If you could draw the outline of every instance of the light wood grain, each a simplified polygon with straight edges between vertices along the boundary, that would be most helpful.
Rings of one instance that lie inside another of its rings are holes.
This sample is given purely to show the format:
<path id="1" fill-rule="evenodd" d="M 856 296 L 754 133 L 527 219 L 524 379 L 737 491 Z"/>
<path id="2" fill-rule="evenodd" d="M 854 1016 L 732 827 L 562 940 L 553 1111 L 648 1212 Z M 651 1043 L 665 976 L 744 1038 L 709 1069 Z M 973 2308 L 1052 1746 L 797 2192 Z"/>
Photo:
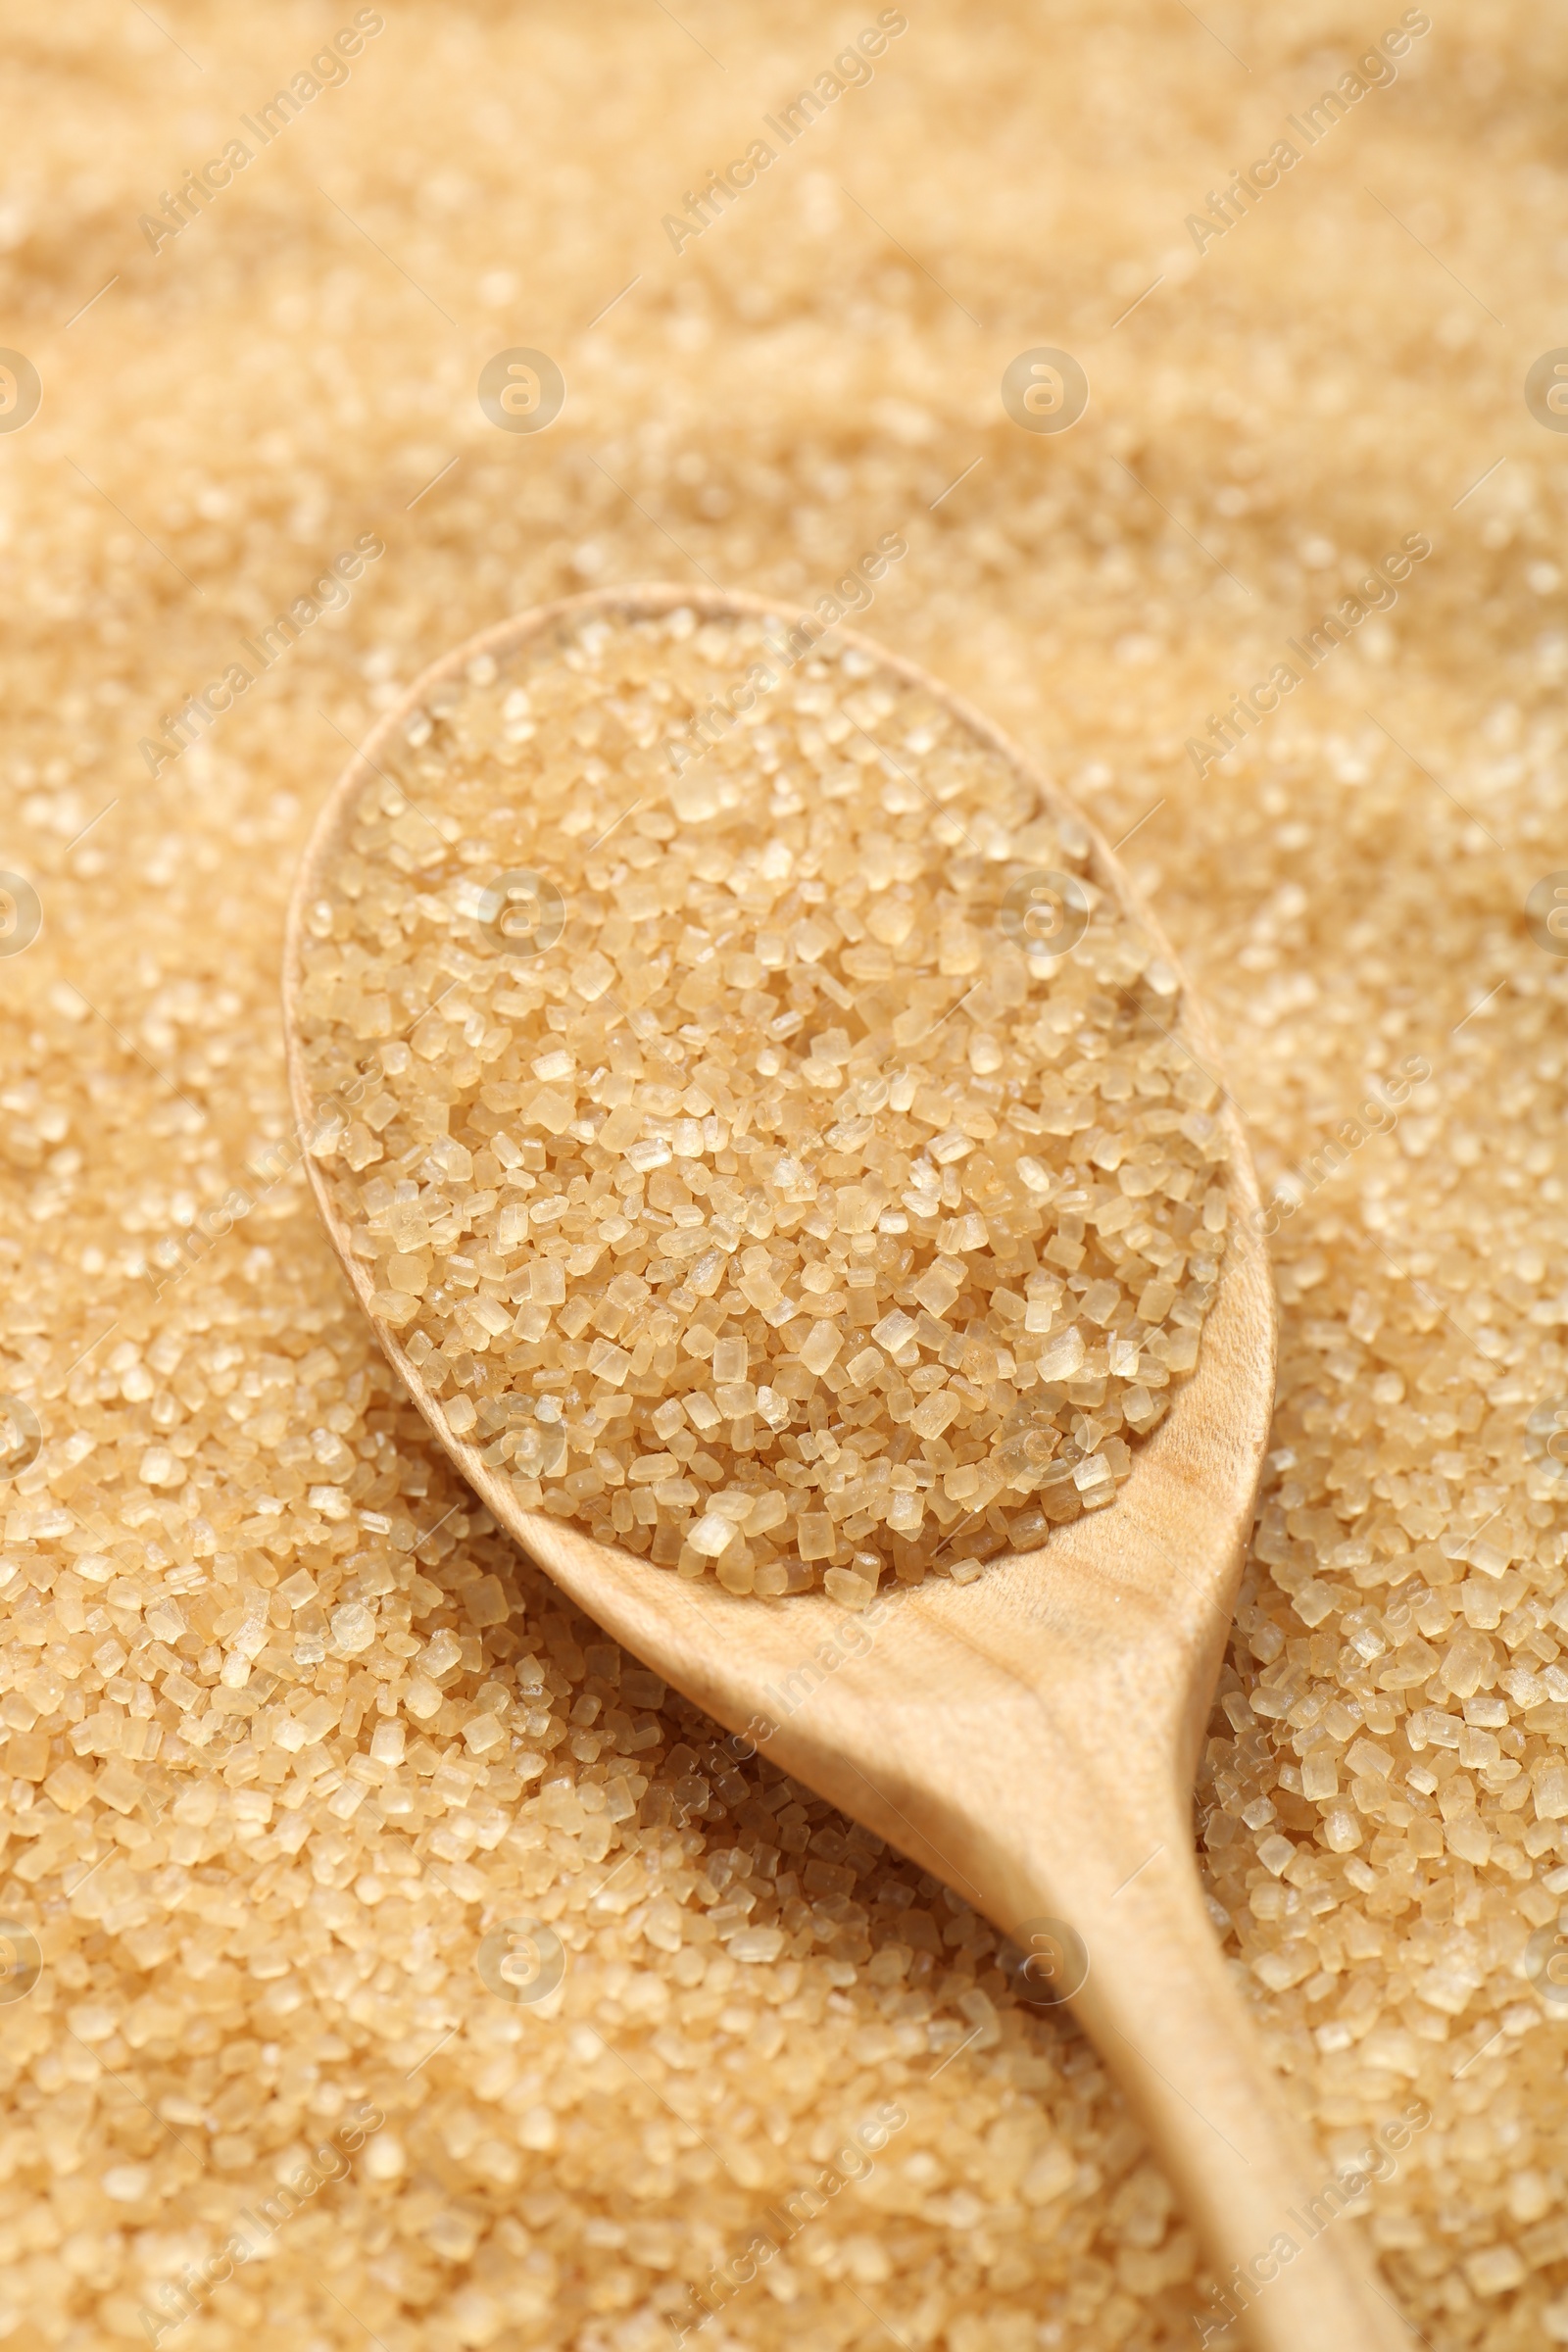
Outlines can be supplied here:
<path id="1" fill-rule="evenodd" d="M 454 1439 L 395 1334 L 372 1318 L 378 1340 L 443 1446 L 499 1521 L 598 1624 L 732 1731 L 757 1740 L 767 1757 L 944 1880 L 1010 1936 L 1043 1919 L 1067 1923 L 1087 1947 L 1089 1974 L 1070 2005 L 1137 2110 L 1223 2281 L 1275 2247 L 1276 2276 L 1252 2286 L 1246 2326 L 1214 2340 L 1266 2352 L 1387 2352 L 1416 2340 L 1374 2273 L 1356 2223 L 1338 2219 L 1310 2234 L 1330 2169 L 1290 2117 L 1202 1905 L 1193 1855 L 1191 1788 L 1234 1598 L 1273 1400 L 1273 1289 L 1252 1220 L 1257 1199 L 1245 1133 L 1227 1097 L 1232 1239 L 1198 1362 L 1112 1505 L 1053 1533 L 1046 1550 L 1007 1559 L 965 1588 L 942 1580 L 885 1594 L 858 1618 L 816 1593 L 772 1604 L 675 1577 L 552 1517 L 519 1511 L 509 1483 Z M 315 1124 L 297 1009 L 305 914 L 342 844 L 350 812 L 407 713 L 482 650 L 501 662 L 563 615 L 593 611 L 790 613 L 755 598 L 660 586 L 588 594 L 514 618 L 459 648 L 419 679 L 349 764 L 318 819 L 292 899 L 284 989 L 293 1103 L 303 1135 Z M 913 666 L 842 630 L 884 663 L 940 696 L 1031 781 L 1046 806 L 1062 805 L 995 727 Z M 318 1160 L 308 1159 L 316 1199 L 349 1280 L 368 1315 L 371 1287 Z M 1180 1032 L 1206 1067 L 1216 1067 L 1202 1010 L 1184 982 Z M 1126 878 L 1097 835 L 1093 876 L 1132 906 Z"/>

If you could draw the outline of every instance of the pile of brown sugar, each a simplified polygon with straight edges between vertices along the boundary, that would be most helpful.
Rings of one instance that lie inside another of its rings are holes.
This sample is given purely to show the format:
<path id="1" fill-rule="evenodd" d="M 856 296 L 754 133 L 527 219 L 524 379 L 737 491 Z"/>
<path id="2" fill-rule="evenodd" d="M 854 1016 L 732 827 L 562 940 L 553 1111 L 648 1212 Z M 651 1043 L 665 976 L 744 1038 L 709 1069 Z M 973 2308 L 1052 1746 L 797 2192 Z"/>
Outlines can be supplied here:
<path id="1" fill-rule="evenodd" d="M 0 961 L 0 1388 L 38 1421 L 38 1454 L 0 1491 L 0 1918 L 38 1943 L 37 1981 L 0 2007 L 0 2300 L 8 2346 L 162 2349 L 662 2352 L 701 2295 L 715 2316 L 685 2351 L 1170 2352 L 1215 2315 L 1194 2233 L 1072 2017 L 1021 2008 L 997 1930 L 706 1722 L 583 1622 L 488 1523 L 398 1386 L 319 1230 L 293 1140 L 277 1011 L 285 897 L 329 779 L 442 648 L 583 586 L 673 576 L 807 607 L 894 529 L 909 547 L 856 623 L 993 713 L 1112 842 L 1202 996 L 1270 1197 L 1282 1321 L 1278 1424 L 1196 1812 L 1212 1918 L 1330 2180 L 1419 2099 L 1433 2117 L 1358 2198 L 1392 2297 L 1438 2352 L 1528 2352 L 1568 2339 L 1568 2084 L 1550 1964 L 1567 1892 L 1565 960 L 1525 904 L 1568 859 L 1564 441 L 1525 405 L 1525 368 L 1561 345 L 1561 17 L 1516 4 L 1447 13 L 1200 258 L 1183 220 L 1351 69 L 1379 24 L 1347 11 L 1085 8 L 970 10 L 927 0 L 901 38 L 677 258 L 659 220 L 826 66 L 833 43 L 777 2 L 548 13 L 406 5 L 158 254 L 136 223 L 322 49 L 305 11 L 85 4 L 20 20 L 8 48 L 3 341 L 37 364 L 43 405 L 0 445 L 0 526 L 8 531 L 4 867 L 36 888 L 43 927 Z M 387 551 L 156 778 L 137 749 L 373 529 Z M 1213 729 L 1413 531 L 1434 551 L 1227 759 Z M 474 397 L 481 368 L 517 344 L 554 352 L 568 394 L 546 434 L 504 434 Z M 1044 342 L 1079 356 L 1093 396 L 1070 432 L 1030 434 L 1002 406 L 1003 370 Z M 530 2002 L 504 1997 L 488 1938 L 530 1918 L 561 1940 L 562 1982 Z M 816 2219 L 746 2281 L 760 2217 L 831 2174 Z M 854 2183 L 836 2161 L 889 2103 L 907 2114 Z M 266 2255 L 200 2284 L 241 2230 Z"/>
<path id="2" fill-rule="evenodd" d="M 1140 927 L 1089 874 L 1089 833 L 932 694 L 855 645 L 682 606 L 639 618 L 613 608 L 564 617 L 501 671 L 488 652 L 415 710 L 362 791 L 304 930 L 299 1013 L 334 1200 L 374 1278 L 370 1301 L 443 1403 L 447 1428 L 510 1473 L 520 1505 L 572 1516 L 609 1542 L 740 1593 L 826 1590 L 861 1607 L 889 1562 L 905 1582 L 1043 1542 L 1049 1528 L 1107 1503 L 1196 1355 L 1228 1220 L 1216 1081 L 1176 1032 L 1178 981 Z M 709 743 L 693 727 L 722 689 L 747 717 Z"/>

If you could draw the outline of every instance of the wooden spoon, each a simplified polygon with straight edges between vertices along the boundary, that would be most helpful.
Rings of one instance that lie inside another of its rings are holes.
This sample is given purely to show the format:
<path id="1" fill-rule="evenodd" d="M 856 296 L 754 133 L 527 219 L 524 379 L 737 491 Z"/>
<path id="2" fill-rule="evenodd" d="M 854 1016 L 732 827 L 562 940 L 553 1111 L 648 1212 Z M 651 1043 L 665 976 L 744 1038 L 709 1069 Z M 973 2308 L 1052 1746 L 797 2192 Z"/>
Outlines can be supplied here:
<path id="1" fill-rule="evenodd" d="M 881 1595 L 858 1617 L 815 1592 L 771 1603 L 676 1577 L 553 1517 L 522 1512 L 508 1482 L 453 1437 L 394 1332 L 370 1316 L 378 1339 L 437 1438 L 496 1518 L 598 1624 L 730 1730 L 955 1889 L 1033 1957 L 1022 1989 L 1065 1999 L 1122 2086 L 1181 2197 L 1254 2352 L 1379 2352 L 1411 2339 L 1373 2272 L 1354 2221 L 1324 2227 L 1346 2196 L 1289 2114 L 1204 1908 L 1194 1861 L 1190 1796 L 1233 1605 L 1273 1400 L 1274 1297 L 1254 1219 L 1258 1196 L 1241 1122 L 1226 1098 L 1231 1244 L 1193 1373 L 1110 1506 L 1053 1532 L 1047 1549 L 1003 1560 L 964 1588 L 943 1579 Z M 757 598 L 660 586 L 592 593 L 527 612 L 470 640 L 425 672 L 349 764 L 318 820 L 292 898 L 283 994 L 294 1104 L 302 1135 L 320 1115 L 308 1086 L 298 1006 L 305 920 L 340 852 L 353 807 L 406 716 L 482 652 L 501 664 L 564 614 L 664 612 L 681 604 L 710 617 L 777 612 Z M 1030 781 L 1047 808 L 1061 802 L 993 726 L 912 665 L 843 630 L 879 662 L 942 700 Z M 307 1159 L 318 1202 L 346 1273 L 368 1314 L 372 1285 L 315 1157 Z M 1184 982 L 1179 1023 L 1197 1060 L 1214 1067 L 1201 1008 Z M 1096 835 L 1093 879 L 1129 906 L 1126 876 Z M 1202 2321 L 1217 2338 L 1225 2319 L 1214 2306 Z"/>

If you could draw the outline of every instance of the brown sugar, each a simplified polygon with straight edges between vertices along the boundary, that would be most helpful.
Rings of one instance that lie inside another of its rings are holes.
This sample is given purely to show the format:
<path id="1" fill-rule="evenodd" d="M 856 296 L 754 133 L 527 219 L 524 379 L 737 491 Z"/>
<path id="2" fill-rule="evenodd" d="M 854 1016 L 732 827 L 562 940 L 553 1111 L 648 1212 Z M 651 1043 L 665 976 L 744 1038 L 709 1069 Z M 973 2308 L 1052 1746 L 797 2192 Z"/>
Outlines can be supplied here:
<path id="1" fill-rule="evenodd" d="M 648 2352 L 710 2308 L 688 2349 L 1162 2352 L 1214 2308 L 1193 2233 L 1072 2015 L 1022 2007 L 1000 1932 L 708 1723 L 588 1626 L 486 1521 L 390 1374 L 309 1202 L 288 1112 L 277 1004 L 285 901 L 314 814 L 352 747 L 445 647 L 551 598 L 671 574 L 807 607 L 894 529 L 909 548 L 858 624 L 996 715 L 1119 850 L 1208 1009 L 1274 1211 L 1282 1326 L 1279 1418 L 1195 1815 L 1214 1924 L 1330 2180 L 1418 2100 L 1432 2118 L 1359 2197 L 1393 2298 L 1437 2352 L 1526 2352 L 1568 2340 L 1568 2087 L 1553 1964 L 1567 1890 L 1565 958 L 1526 902 L 1568 862 L 1563 439 L 1525 405 L 1525 370 L 1561 344 L 1560 13 L 1450 11 L 1200 259 L 1182 223 L 1401 14 L 1053 9 L 922 7 L 883 60 L 677 258 L 659 219 L 824 66 L 841 33 L 785 9 L 384 10 L 385 29 L 156 255 L 136 225 L 318 50 L 324 17 L 90 5 L 19 17 L 9 48 L 4 341 L 37 365 L 43 405 L 0 449 L 8 582 L 4 866 L 37 891 L 41 929 L 0 921 L 0 1392 L 19 1400 L 0 1506 L 1 1913 L 16 1960 L 0 2001 L 0 2301 L 8 2347 L 163 2347 Z M 1186 750 L 1413 530 L 1432 557 L 1200 780 Z M 137 747 L 372 528 L 387 553 L 156 777 Z M 544 435 L 507 437 L 474 397 L 492 354 L 538 342 L 560 359 L 566 403 Z M 1002 406 L 1003 371 L 1043 342 L 1078 355 L 1092 398 L 1070 432 L 1031 435 Z M 743 2278 L 763 2217 L 831 2173 L 815 2221 Z M 249 2212 L 261 2258 L 203 2283 Z M 263 2207 L 308 2165 L 319 2184 L 270 2230 Z"/>
<path id="2" fill-rule="evenodd" d="M 974 1544 L 1037 1546 L 1049 1527 L 1108 1503 L 1196 1356 L 1223 1248 L 1227 1209 L 1216 1081 L 1181 1039 L 1176 975 L 1091 871 L 1088 830 L 931 695 L 871 654 L 786 617 L 707 619 L 683 606 L 640 618 L 614 608 L 565 617 L 500 670 L 488 652 L 415 711 L 364 789 L 305 927 L 300 1017 L 333 1197 L 375 1279 L 371 1302 L 444 1404 L 447 1427 L 509 1471 L 521 1507 L 572 1515 L 604 1540 L 740 1593 L 826 1590 L 860 1607 L 889 1562 L 904 1582 L 973 1565 Z M 696 728 L 721 692 L 746 714 L 708 740 Z"/>

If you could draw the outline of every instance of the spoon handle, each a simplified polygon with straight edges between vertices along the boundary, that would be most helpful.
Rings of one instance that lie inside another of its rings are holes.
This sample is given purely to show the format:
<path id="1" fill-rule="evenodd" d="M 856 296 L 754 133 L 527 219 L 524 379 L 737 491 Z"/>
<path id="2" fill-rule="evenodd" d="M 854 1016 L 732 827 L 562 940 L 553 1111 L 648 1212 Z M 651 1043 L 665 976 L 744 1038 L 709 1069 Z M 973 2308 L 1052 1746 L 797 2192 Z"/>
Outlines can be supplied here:
<path id="1" fill-rule="evenodd" d="M 1085 1950 L 1046 1934 L 1037 1940 L 1047 1980 L 1064 1965 L 1063 1993 L 1086 1957 L 1089 1971 L 1070 2005 L 1130 2099 L 1201 2238 L 1222 2291 L 1200 2312 L 1201 2341 L 1268 2352 L 1406 2352 L 1417 2340 L 1375 2272 L 1358 2224 L 1344 2217 L 1355 2184 L 1314 2151 L 1288 2111 L 1203 1906 L 1187 1825 L 1175 1809 L 1084 1790 L 1071 1854 L 1047 1831 L 1050 1849 L 1010 1891 L 1016 1917 L 1069 1922 Z M 1368 2151 L 1363 2176 L 1387 2178 L 1430 2111 L 1411 2097 L 1394 2102 Z"/>

